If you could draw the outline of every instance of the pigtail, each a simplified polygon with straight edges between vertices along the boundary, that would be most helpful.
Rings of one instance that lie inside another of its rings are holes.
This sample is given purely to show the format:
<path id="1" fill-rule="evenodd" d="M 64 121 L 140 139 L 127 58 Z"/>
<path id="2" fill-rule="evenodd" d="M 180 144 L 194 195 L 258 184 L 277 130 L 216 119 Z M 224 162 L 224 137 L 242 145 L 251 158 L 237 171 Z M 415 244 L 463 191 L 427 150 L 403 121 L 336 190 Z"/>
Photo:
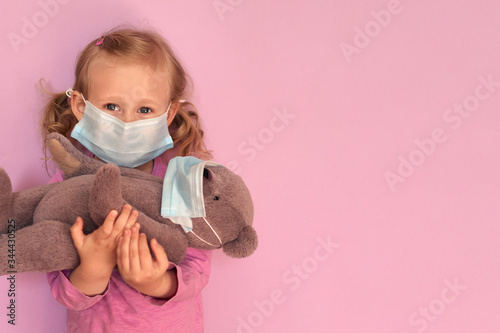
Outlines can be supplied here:
<path id="1" fill-rule="evenodd" d="M 201 129 L 199 116 L 195 106 L 189 102 L 182 102 L 180 105 L 176 115 L 171 125 L 174 129 L 171 135 L 174 142 L 174 147 L 176 147 L 178 156 L 194 156 L 208 160 L 212 158 L 212 154 L 207 149 L 203 141 L 204 131 Z M 188 109 L 189 105 L 193 110 Z"/>
<path id="2" fill-rule="evenodd" d="M 41 80 L 40 83 L 41 88 L 49 97 L 49 98 L 43 109 L 41 123 L 41 130 L 43 141 L 43 150 L 46 162 L 48 159 L 47 135 L 51 133 L 56 132 L 68 137 L 77 121 L 76 117 L 72 113 L 68 98 L 65 92 L 54 93 L 48 90 L 44 86 L 45 81 Z"/>

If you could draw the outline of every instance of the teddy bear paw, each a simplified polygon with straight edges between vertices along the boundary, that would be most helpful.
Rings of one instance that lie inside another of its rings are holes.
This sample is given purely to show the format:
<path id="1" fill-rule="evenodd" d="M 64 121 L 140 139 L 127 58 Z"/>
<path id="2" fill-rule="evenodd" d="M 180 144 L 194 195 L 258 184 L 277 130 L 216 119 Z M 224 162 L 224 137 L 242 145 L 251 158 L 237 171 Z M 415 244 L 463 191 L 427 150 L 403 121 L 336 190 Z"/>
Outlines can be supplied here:
<path id="1" fill-rule="evenodd" d="M 11 182 L 9 177 L 4 169 L 0 168 L 0 233 L 7 233 L 9 215 L 11 210 L 12 190 Z"/>

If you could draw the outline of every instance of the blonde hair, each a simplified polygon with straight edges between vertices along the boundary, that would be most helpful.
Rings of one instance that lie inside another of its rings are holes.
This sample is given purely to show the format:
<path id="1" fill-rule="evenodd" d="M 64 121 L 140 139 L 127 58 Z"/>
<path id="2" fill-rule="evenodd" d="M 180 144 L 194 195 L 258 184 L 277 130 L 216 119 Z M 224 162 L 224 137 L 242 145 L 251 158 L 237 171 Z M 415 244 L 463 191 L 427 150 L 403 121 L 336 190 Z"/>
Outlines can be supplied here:
<path id="1" fill-rule="evenodd" d="M 204 133 L 201 127 L 198 113 L 195 106 L 189 102 L 183 101 L 187 94 L 188 86 L 191 82 L 190 78 L 176 57 L 172 49 L 162 36 L 153 31 L 130 28 L 117 28 L 106 33 L 96 40 L 89 43 L 78 56 L 75 69 L 75 82 L 72 88 L 87 96 L 91 86 L 89 80 L 89 68 L 93 60 L 100 54 L 112 55 L 129 60 L 136 60 L 146 62 L 160 69 L 160 74 L 166 74 L 170 97 L 172 102 L 179 102 L 179 107 L 174 119 L 168 128 L 174 142 L 174 146 L 179 156 L 193 155 L 205 159 L 210 159 L 212 156 L 205 146 L 203 139 Z M 77 121 L 71 110 L 71 106 L 65 92 L 53 93 L 47 91 L 43 86 L 43 81 L 40 82 L 42 88 L 51 96 L 44 108 L 41 123 L 45 155 L 47 155 L 46 137 L 49 133 L 58 132 L 69 138 L 71 132 Z M 75 140 L 71 139 L 75 145 Z"/>

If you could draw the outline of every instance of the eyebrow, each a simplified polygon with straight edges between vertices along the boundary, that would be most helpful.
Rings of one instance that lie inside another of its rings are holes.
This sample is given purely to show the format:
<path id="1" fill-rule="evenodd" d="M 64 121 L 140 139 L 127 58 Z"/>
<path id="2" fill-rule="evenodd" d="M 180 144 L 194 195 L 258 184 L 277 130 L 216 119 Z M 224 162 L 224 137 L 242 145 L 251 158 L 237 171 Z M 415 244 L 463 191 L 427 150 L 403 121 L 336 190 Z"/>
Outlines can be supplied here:
<path id="1" fill-rule="evenodd" d="M 150 104 L 158 106 L 162 103 L 159 103 L 159 102 L 152 99 L 145 98 L 140 100 L 140 104 Z"/>
<path id="2" fill-rule="evenodd" d="M 146 98 L 139 100 L 139 104 L 151 104 L 156 106 L 160 106 L 162 104 L 152 99 Z M 104 101 L 113 100 L 117 101 L 121 101 L 123 97 L 119 96 L 106 96 L 101 99 Z"/>

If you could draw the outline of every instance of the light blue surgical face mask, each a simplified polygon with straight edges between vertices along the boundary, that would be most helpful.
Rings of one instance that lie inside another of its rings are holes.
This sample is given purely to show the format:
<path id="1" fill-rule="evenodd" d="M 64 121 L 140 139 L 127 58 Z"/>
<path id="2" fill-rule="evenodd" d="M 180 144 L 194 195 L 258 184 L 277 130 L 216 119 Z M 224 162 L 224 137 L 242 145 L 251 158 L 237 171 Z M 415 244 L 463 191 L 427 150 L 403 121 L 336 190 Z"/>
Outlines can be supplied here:
<path id="1" fill-rule="evenodd" d="M 173 222 L 182 226 L 185 232 L 192 232 L 193 235 L 208 245 L 216 247 L 220 245 L 215 245 L 208 242 L 199 237 L 193 230 L 192 218 L 203 218 L 205 222 L 210 228 L 217 238 L 221 246 L 222 244 L 221 239 L 207 220 L 204 202 L 203 187 L 203 173 L 206 165 L 212 165 L 217 166 L 217 163 L 202 160 L 191 156 L 185 157 L 174 157 L 169 162 L 165 176 L 163 186 L 161 213 L 163 217 L 168 218 Z"/>
<path id="2" fill-rule="evenodd" d="M 159 117 L 135 121 L 127 123 L 99 109 L 84 99 L 83 94 L 82 97 L 86 105 L 82 118 L 75 126 L 70 136 L 77 140 L 90 151 L 104 161 L 110 163 L 125 167 L 134 168 L 152 160 L 167 150 L 173 147 L 173 141 L 169 133 L 167 118 L 171 103 L 169 105 L 166 112 Z M 72 94 L 69 89 L 67 95 Z"/>

